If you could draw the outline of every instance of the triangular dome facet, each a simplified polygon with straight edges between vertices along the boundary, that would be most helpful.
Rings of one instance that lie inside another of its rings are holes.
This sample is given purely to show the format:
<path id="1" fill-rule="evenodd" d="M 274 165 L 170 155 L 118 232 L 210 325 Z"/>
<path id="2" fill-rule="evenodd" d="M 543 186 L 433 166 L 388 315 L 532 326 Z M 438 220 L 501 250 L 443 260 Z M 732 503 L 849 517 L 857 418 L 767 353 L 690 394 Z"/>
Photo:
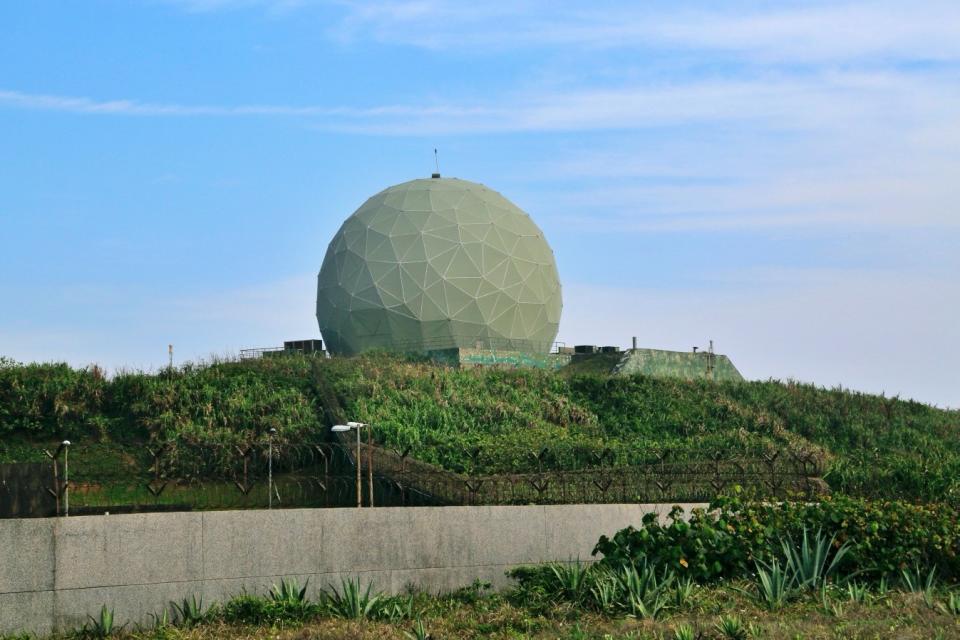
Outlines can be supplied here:
<path id="1" fill-rule="evenodd" d="M 331 352 L 350 355 L 377 347 L 412 353 L 451 348 L 473 348 L 478 342 L 489 348 L 540 353 L 549 351 L 556 336 L 562 306 L 561 288 L 552 251 L 534 220 L 500 194 L 480 184 L 458 179 L 432 178 L 411 181 L 390 187 L 371 197 L 346 220 L 329 244 L 318 278 L 317 322 Z"/>

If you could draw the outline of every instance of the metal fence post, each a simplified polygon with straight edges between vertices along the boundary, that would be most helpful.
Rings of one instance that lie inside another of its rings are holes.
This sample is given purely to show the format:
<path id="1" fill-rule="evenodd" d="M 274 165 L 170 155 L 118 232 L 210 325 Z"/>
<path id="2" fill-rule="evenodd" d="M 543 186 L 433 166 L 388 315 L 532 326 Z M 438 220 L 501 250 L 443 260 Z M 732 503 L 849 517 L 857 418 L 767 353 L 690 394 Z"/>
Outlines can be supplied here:
<path id="1" fill-rule="evenodd" d="M 68 440 L 64 440 L 62 444 L 64 448 L 64 499 L 65 517 L 69 517 L 69 466 L 68 462 L 69 448 L 72 443 Z"/>
<path id="2" fill-rule="evenodd" d="M 269 431 L 268 460 L 268 509 L 272 509 L 273 499 L 273 474 L 272 469 L 273 447 L 273 442 L 276 432 L 276 428 L 271 428 Z"/>

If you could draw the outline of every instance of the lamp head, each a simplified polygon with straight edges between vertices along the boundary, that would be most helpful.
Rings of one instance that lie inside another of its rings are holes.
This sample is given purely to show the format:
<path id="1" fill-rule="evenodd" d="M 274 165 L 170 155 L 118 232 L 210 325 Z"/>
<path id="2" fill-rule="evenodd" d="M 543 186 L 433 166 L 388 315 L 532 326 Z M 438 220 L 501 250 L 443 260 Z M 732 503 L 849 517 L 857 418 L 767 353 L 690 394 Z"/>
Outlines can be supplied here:
<path id="1" fill-rule="evenodd" d="M 336 432 L 345 432 L 351 430 L 351 426 L 345 425 L 335 425 L 331 427 L 331 431 Z"/>

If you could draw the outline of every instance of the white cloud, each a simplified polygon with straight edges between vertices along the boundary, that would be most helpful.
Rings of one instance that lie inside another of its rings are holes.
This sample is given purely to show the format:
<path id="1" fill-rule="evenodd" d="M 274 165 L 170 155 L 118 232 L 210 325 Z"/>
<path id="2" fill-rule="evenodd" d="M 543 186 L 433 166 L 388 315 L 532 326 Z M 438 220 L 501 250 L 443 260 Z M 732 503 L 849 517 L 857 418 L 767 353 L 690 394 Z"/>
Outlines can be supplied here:
<path id="1" fill-rule="evenodd" d="M 927 0 L 921 5 L 903 0 L 792 2 L 770 5 L 742 2 L 712 3 L 624 2 L 601 0 L 589 4 L 548 0 L 521 0 L 468 3 L 457 0 L 148 0 L 168 4 L 196 13 L 256 8 L 274 14 L 286 15 L 296 10 L 320 7 L 340 14 L 333 28 L 326 28 L 329 37 L 346 42 L 369 40 L 440 50 L 465 50 L 477 53 L 521 48 L 544 47 L 595 49 L 674 49 L 713 52 L 755 62 L 821 62 L 873 58 L 937 61 L 960 60 L 960 5 L 950 0 Z"/>
<path id="2" fill-rule="evenodd" d="M 576 87 L 567 91 L 514 93 L 486 103 L 383 105 L 374 107 L 259 105 L 220 106 L 147 103 L 127 99 L 109 100 L 0 91 L 0 106 L 101 116 L 241 118 L 245 117 L 299 119 L 308 127 L 328 131 L 421 136 L 527 132 L 623 132 L 625 140 L 634 132 L 698 125 L 697 137 L 676 132 L 659 148 L 609 141 L 604 149 L 572 149 L 573 160 L 559 152 L 538 173 L 558 186 L 535 197 L 538 204 L 569 223 L 593 230 L 672 230 L 836 224 L 853 225 L 936 225 L 955 228 L 960 222 L 954 206 L 960 197 L 960 159 L 955 142 L 960 141 L 960 87 L 948 74 L 833 72 L 794 78 L 779 75 L 749 80 L 705 80 L 601 89 Z M 640 183 L 623 181 L 642 174 L 664 178 Z M 670 176 L 691 179 L 671 182 Z"/>
<path id="3" fill-rule="evenodd" d="M 882 57 L 945 61 L 960 59 L 960 39 L 957 32 L 960 21 L 960 5 L 942 0 L 926 1 L 921 8 L 914 3 L 902 1 L 789 3 L 785 5 L 760 7 L 749 3 L 647 3 L 595 2 L 586 7 L 583 3 L 535 1 L 470 4 L 451 0 L 414 0 L 410 1 L 349 2 L 343 22 L 330 32 L 341 39 L 375 38 L 383 42 L 437 49 L 484 51 L 545 46 L 602 49 L 617 48 L 646 49 L 665 48 L 712 51 L 757 61 L 792 62 L 817 62 Z"/>
<path id="4" fill-rule="evenodd" d="M 297 117 L 313 119 L 317 127 L 331 130 L 412 135 L 547 131 L 587 131 L 646 128 L 691 123 L 748 123 L 752 126 L 783 130 L 840 130 L 863 123 L 879 126 L 943 124 L 949 135 L 956 135 L 960 128 L 953 116 L 960 110 L 960 88 L 943 76 L 920 77 L 890 73 L 830 73 L 817 76 L 794 78 L 775 76 L 746 80 L 706 80 L 608 88 L 576 88 L 564 91 L 505 93 L 488 102 L 458 102 L 380 105 L 371 107 L 307 105 L 303 106 L 255 104 L 229 106 L 146 103 L 131 99 L 99 100 L 83 97 L 34 94 L 0 89 L 0 105 L 17 108 L 86 114 L 164 117 Z"/>

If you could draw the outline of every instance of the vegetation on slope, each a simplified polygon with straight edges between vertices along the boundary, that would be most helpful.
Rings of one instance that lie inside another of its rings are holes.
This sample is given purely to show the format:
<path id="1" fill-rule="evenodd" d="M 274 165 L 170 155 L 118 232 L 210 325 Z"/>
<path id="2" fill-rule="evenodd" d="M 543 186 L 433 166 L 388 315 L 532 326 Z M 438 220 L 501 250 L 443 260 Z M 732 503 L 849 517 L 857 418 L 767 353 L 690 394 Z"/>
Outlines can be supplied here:
<path id="1" fill-rule="evenodd" d="M 853 493 L 935 500 L 960 500 L 960 414 L 915 402 L 788 382 L 719 383 L 591 374 L 560 375 L 534 370 L 453 369 L 376 354 L 356 359 L 276 358 L 185 367 L 151 374 L 122 372 L 107 379 L 98 368 L 75 369 L 65 365 L 0 363 L 0 456 L 10 457 L 16 442 L 49 442 L 62 439 L 133 442 L 179 438 L 194 442 L 247 442 L 261 439 L 274 427 L 281 441 L 316 441 L 326 439 L 327 412 L 338 410 L 341 418 L 370 422 L 378 441 L 448 468 L 481 472 L 518 471 L 546 467 L 579 468 L 596 465 L 606 451 L 618 465 L 637 463 L 664 449 L 682 457 L 684 451 L 782 449 L 812 452 L 830 462 L 827 480 L 832 488 Z"/>

